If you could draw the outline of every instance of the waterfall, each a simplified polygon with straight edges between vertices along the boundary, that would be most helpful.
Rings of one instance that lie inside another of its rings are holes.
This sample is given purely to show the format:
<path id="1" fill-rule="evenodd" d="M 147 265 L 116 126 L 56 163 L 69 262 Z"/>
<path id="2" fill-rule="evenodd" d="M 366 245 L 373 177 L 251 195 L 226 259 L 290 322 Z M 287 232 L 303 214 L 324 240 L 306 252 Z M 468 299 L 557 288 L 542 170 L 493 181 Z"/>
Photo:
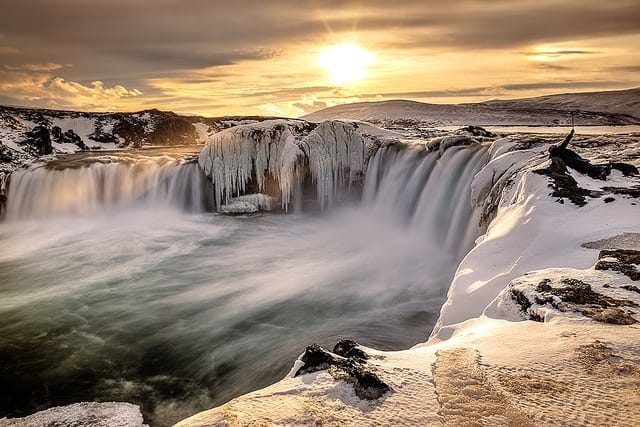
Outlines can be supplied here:
<path id="1" fill-rule="evenodd" d="M 433 242 L 451 253 L 461 256 L 471 247 L 479 232 L 479 212 L 473 209 L 470 202 L 471 181 L 476 173 L 487 163 L 487 148 L 481 145 L 451 147 L 443 151 L 428 151 L 423 145 L 411 146 L 392 145 L 380 149 L 372 158 L 367 169 L 365 177 L 362 205 L 373 213 L 401 223 L 430 238 Z"/>
<path id="2" fill-rule="evenodd" d="M 190 212 L 201 212 L 206 210 L 208 206 L 206 190 L 209 184 L 197 164 L 171 161 L 161 158 L 109 163 L 95 162 L 78 167 L 54 168 L 39 166 L 15 172 L 11 175 L 7 200 L 6 219 L 11 220 L 31 218 L 39 218 L 62 215 L 84 215 L 98 213 L 109 209 L 130 207 L 136 205 L 177 208 Z"/>
<path id="3" fill-rule="evenodd" d="M 199 165 L 190 159 L 142 154 L 120 154 L 106 163 L 102 158 L 61 160 L 15 172 L 11 175 L 5 215 L 8 220 L 66 215 L 86 215 L 108 210 L 139 206 L 181 209 L 188 212 L 203 212 L 222 205 L 232 198 L 245 204 L 256 204 L 255 200 L 272 199 L 263 194 L 242 195 L 267 188 L 267 175 L 277 186 L 270 186 L 271 196 L 278 196 L 285 211 L 290 200 L 315 198 L 321 211 L 339 201 L 341 192 L 348 192 L 354 182 L 362 183 L 361 209 L 413 229 L 452 254 L 461 255 L 469 249 L 478 233 L 478 213 L 472 209 L 470 201 L 471 180 L 487 160 L 487 148 L 462 136 L 450 140 L 433 140 L 427 144 L 409 144 L 372 136 L 364 125 L 327 122 L 318 125 L 306 134 L 304 126 L 297 122 L 284 126 L 279 122 L 272 127 L 239 126 L 214 135 L 199 154 Z M 251 212 L 263 208 L 264 203 Z"/>

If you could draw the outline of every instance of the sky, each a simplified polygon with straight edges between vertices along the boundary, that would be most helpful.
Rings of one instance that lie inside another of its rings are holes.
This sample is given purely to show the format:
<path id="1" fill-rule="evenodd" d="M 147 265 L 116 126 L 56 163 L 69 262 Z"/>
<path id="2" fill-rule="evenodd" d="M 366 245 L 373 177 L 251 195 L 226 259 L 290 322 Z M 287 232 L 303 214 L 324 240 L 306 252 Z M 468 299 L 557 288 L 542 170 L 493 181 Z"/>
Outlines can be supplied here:
<path id="1" fill-rule="evenodd" d="M 296 117 L 315 110 L 342 103 L 391 99 L 407 99 L 437 103 L 458 103 L 544 95 L 554 93 L 623 89 L 640 86 L 640 0 L 360 0 L 39 0 L 0 0 L 0 104 L 92 111 L 133 111 L 152 108 L 201 115 L 271 115 Z"/>

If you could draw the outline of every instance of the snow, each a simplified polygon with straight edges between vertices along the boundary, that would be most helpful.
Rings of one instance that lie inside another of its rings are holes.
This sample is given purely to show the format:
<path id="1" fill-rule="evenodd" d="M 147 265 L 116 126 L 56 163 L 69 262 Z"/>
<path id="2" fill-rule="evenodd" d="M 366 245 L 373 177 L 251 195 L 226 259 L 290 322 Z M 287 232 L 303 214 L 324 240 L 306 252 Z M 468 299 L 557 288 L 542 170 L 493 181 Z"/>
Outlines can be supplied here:
<path id="1" fill-rule="evenodd" d="M 562 204 L 549 194 L 548 178 L 531 172 L 548 164 L 547 145 L 520 146 L 517 139 L 498 139 L 490 149 L 491 160 L 475 177 L 473 186 L 474 204 L 485 207 L 487 194 L 495 194 L 497 210 L 486 232 L 459 265 L 437 325 L 429 341 L 404 351 L 384 352 L 363 348 L 370 356 L 366 365 L 393 389 L 375 402 L 357 399 L 351 384 L 333 379 L 325 370 L 296 377 L 288 376 L 274 385 L 237 398 L 222 406 L 195 415 L 179 423 L 180 427 L 224 424 L 337 425 L 634 425 L 640 417 L 640 363 L 637 325 L 613 325 L 594 321 L 578 311 L 564 311 L 543 303 L 533 305 L 545 322 L 529 321 L 509 292 L 515 288 L 534 300 L 533 289 L 543 280 L 560 283 L 565 279 L 578 279 L 590 284 L 595 292 L 639 304 L 640 296 L 621 287 L 630 280 L 619 273 L 593 269 L 599 251 L 581 246 L 601 238 L 609 248 L 619 243 L 640 251 L 637 239 L 628 236 L 640 227 L 640 219 L 635 199 L 618 196 L 613 203 L 604 203 L 603 198 L 589 198 L 586 206 L 578 207 L 565 200 Z M 639 179 L 614 175 L 608 183 L 627 187 L 639 185 Z M 606 154 L 616 158 L 616 146 L 592 148 L 591 156 Z M 579 182 L 590 188 L 602 188 L 604 183 L 581 176 Z M 625 306 L 640 322 L 640 309 Z"/>
<path id="2" fill-rule="evenodd" d="M 80 117 L 67 117 L 65 118 L 52 118 L 51 120 L 52 126 L 59 126 L 63 133 L 69 130 L 71 130 L 81 137 L 84 143 L 88 145 L 91 143 L 90 136 L 95 132 L 96 124 L 96 118 Z"/>
<path id="3" fill-rule="evenodd" d="M 193 124 L 196 130 L 197 136 L 197 142 L 200 144 L 205 143 L 208 137 L 217 131 L 209 126 L 205 123 L 201 122 L 197 122 Z"/>
<path id="4" fill-rule="evenodd" d="M 57 426 L 80 427 L 145 427 L 140 409 L 136 406 L 128 403 L 116 402 L 83 402 L 66 406 L 54 407 L 23 418 L 0 419 L 0 427 L 16 427 L 21 426 L 38 427 Z"/>

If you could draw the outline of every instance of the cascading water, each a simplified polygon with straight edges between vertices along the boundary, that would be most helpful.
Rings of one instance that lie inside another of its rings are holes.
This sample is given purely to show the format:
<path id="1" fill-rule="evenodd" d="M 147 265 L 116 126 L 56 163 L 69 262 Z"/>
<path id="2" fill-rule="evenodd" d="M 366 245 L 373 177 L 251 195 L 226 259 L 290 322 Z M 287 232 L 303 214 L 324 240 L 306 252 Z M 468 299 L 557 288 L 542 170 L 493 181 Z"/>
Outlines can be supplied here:
<path id="1" fill-rule="evenodd" d="M 165 208 L 169 207 L 181 209 L 192 213 L 203 212 L 208 208 L 207 195 L 208 182 L 195 162 L 186 162 L 164 157 L 146 157 L 134 159 L 128 158 L 123 162 L 107 162 L 93 161 L 88 164 L 61 169 L 40 166 L 12 173 L 9 188 L 6 215 L 7 220 L 12 220 L 66 215 L 93 214 L 115 209 L 131 208 L 136 205 L 141 206 Z"/>
<path id="2" fill-rule="evenodd" d="M 398 222 L 429 238 L 432 242 L 459 256 L 468 252 L 479 232 L 478 221 L 480 213 L 473 210 L 470 203 L 471 183 L 472 178 L 487 161 L 487 149 L 480 145 L 471 147 L 452 147 L 444 151 L 428 151 L 420 145 L 411 147 L 399 146 L 382 147 L 372 159 L 365 177 L 362 205 L 371 208 L 376 215 L 381 215 Z"/>
<path id="3" fill-rule="evenodd" d="M 263 154 L 238 140 L 237 149 L 246 153 L 237 170 L 225 166 L 234 179 L 218 171 L 217 182 L 229 182 L 228 188 L 213 188 L 194 164 L 177 157 L 114 154 L 113 162 L 62 160 L 53 165 L 25 170 L 11 177 L 5 222 L 0 222 L 0 367 L 0 386 L 13 392 L 0 394 L 0 417 L 22 415 L 44 407 L 86 400 L 127 400 L 140 405 L 148 423 L 163 426 L 284 377 L 296 356 L 312 341 L 328 346 L 345 337 L 382 349 L 401 349 L 425 340 L 435 322 L 456 265 L 477 234 L 476 214 L 470 207 L 469 195 L 471 178 L 486 161 L 486 149 L 480 145 L 429 151 L 424 145 L 370 144 L 350 129 L 326 125 L 315 133 L 333 138 L 313 148 L 314 136 L 293 147 L 291 136 L 285 133 L 286 151 L 273 146 Z M 251 177 L 257 156 L 278 183 L 286 182 L 283 197 L 295 196 L 300 156 L 306 155 L 319 202 L 335 205 L 323 215 L 307 214 L 226 216 L 204 211 L 216 196 L 235 195 Z M 365 179 L 361 203 L 340 207 L 332 194 Z M 234 157 L 238 152 L 230 148 L 222 154 Z M 218 161 L 210 149 L 205 160 Z M 322 152 L 341 159 L 320 159 Z"/>

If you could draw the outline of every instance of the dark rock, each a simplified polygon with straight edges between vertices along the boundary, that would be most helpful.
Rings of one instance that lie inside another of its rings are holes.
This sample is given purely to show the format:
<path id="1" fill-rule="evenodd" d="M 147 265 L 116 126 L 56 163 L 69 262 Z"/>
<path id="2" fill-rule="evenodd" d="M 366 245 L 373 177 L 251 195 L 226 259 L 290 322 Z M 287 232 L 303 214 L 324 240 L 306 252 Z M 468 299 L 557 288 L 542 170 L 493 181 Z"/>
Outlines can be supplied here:
<path id="1" fill-rule="evenodd" d="M 530 300 L 526 297 L 524 293 L 519 290 L 515 289 L 511 289 L 511 293 L 512 297 L 518 305 L 520 305 L 522 312 L 529 315 L 529 320 L 540 322 L 543 322 L 544 320 L 539 314 L 531 310 L 532 304 Z M 536 298 L 536 303 L 541 304 L 545 304 L 541 302 Z"/>
<path id="2" fill-rule="evenodd" d="M 336 357 L 335 355 L 325 350 L 317 344 L 313 343 L 307 347 L 303 355 L 300 360 L 306 364 L 298 370 L 294 376 L 296 376 L 328 369 L 332 366 L 345 364 L 346 361 Z"/>
<path id="3" fill-rule="evenodd" d="M 145 141 L 145 132 L 144 125 L 130 117 L 126 117 L 118 121 L 113 128 L 113 136 L 118 136 L 124 139 L 126 145 L 131 145 L 137 148 L 141 147 Z"/>
<path id="4" fill-rule="evenodd" d="M 192 145 L 197 143 L 195 127 L 188 120 L 175 116 L 177 117 L 164 117 L 155 124 L 155 129 L 149 134 L 149 143 L 153 145 Z"/>
<path id="5" fill-rule="evenodd" d="M 638 293 L 640 293 L 640 288 L 634 285 L 625 285 L 621 286 L 621 288 L 626 290 Z"/>
<path id="6" fill-rule="evenodd" d="M 601 250 L 598 257 L 598 261 L 595 266 L 595 270 L 610 270 L 619 272 L 628 276 L 631 280 L 640 281 L 640 270 L 635 266 L 640 265 L 640 251 L 632 250 L 625 250 L 619 249 L 617 250 Z M 603 260 L 603 258 L 613 258 L 614 261 Z"/>
<path id="7" fill-rule="evenodd" d="M 342 339 L 334 346 L 333 353 L 341 356 L 347 358 L 351 358 L 356 360 L 363 361 L 367 360 L 369 357 L 363 350 L 359 348 L 357 343 L 355 341 L 348 339 Z"/>
<path id="8" fill-rule="evenodd" d="M 640 187 L 637 186 L 633 187 L 603 187 L 603 190 L 615 194 L 625 196 L 633 198 L 640 198 Z"/>
<path id="9" fill-rule="evenodd" d="M 537 169 L 532 172 L 549 177 L 551 180 L 549 187 L 553 189 L 552 196 L 562 198 L 567 198 L 576 205 L 581 207 L 587 204 L 586 197 L 593 196 L 591 191 L 578 186 L 577 182 L 572 176 L 568 174 L 567 167 L 562 158 L 558 157 L 552 157 L 549 167 L 542 169 Z"/>
<path id="10" fill-rule="evenodd" d="M 31 131 L 27 132 L 26 136 L 27 136 L 26 144 L 34 146 L 36 151 L 36 154 L 41 155 L 47 155 L 53 152 L 50 133 L 46 127 L 41 125 L 36 125 Z"/>
<path id="11" fill-rule="evenodd" d="M 616 200 L 614 199 L 616 198 L 611 197 L 607 197 L 604 199 L 604 203 L 610 203 Z"/>
<path id="12" fill-rule="evenodd" d="M 596 321 L 610 324 L 623 325 L 630 325 L 638 322 L 634 319 L 628 311 L 615 307 L 609 307 L 602 309 L 587 309 L 582 311 L 582 314 Z"/>
<path id="13" fill-rule="evenodd" d="M 616 162 L 612 162 L 611 165 L 612 169 L 615 169 L 620 171 L 625 176 L 629 176 L 638 175 L 639 173 L 638 169 L 633 165 L 625 163 Z"/>
<path id="14" fill-rule="evenodd" d="M 602 180 L 606 180 L 606 177 L 610 174 L 612 167 L 610 163 L 598 165 L 591 164 L 589 161 L 583 158 L 575 152 L 569 149 L 553 145 L 549 148 L 550 158 L 558 158 L 562 160 L 566 166 L 579 172 L 587 175 L 594 179 Z"/>
<path id="15" fill-rule="evenodd" d="M 562 287 L 552 287 L 550 279 L 545 279 L 536 286 L 535 303 L 539 305 L 549 304 L 554 308 L 564 312 L 571 311 L 576 311 L 596 321 L 615 324 L 626 325 L 636 323 L 630 312 L 620 307 L 639 307 L 636 303 L 630 300 L 613 298 L 593 291 L 589 284 L 577 279 L 562 279 Z M 524 313 L 529 315 L 530 320 L 541 321 L 545 320 L 538 313 L 533 310 L 533 303 L 521 290 L 511 289 L 512 296 L 519 305 Z"/>
<path id="16" fill-rule="evenodd" d="M 456 131 L 459 132 L 465 132 L 478 137 L 487 137 L 491 138 L 496 136 L 495 134 L 479 126 L 470 125 L 461 128 Z"/>
<path id="17" fill-rule="evenodd" d="M 603 307 L 613 307 L 625 305 L 632 307 L 637 307 L 638 305 L 632 301 L 615 299 L 611 297 L 594 292 L 589 284 L 577 279 L 565 279 L 561 281 L 566 286 L 558 288 L 551 288 L 550 293 L 555 296 L 559 297 L 562 302 L 580 305 L 597 305 Z"/>
<path id="18" fill-rule="evenodd" d="M 366 367 L 366 354 L 359 349 L 357 343 L 351 340 L 342 340 L 335 346 L 339 350 L 352 355 L 346 358 L 328 351 L 316 344 L 309 345 L 300 360 L 306 364 L 293 375 L 297 376 L 328 369 L 333 378 L 338 381 L 344 381 L 353 385 L 355 394 L 361 399 L 370 400 L 378 399 L 392 389 L 383 381 L 378 376 L 373 370 Z"/>
<path id="19" fill-rule="evenodd" d="M 386 393 L 390 391 L 390 387 L 385 383 L 373 372 L 356 365 L 357 366 L 339 369 L 335 368 L 330 369 L 334 379 L 344 381 L 353 385 L 355 394 L 361 399 L 368 400 L 375 400 L 380 398 Z"/>

